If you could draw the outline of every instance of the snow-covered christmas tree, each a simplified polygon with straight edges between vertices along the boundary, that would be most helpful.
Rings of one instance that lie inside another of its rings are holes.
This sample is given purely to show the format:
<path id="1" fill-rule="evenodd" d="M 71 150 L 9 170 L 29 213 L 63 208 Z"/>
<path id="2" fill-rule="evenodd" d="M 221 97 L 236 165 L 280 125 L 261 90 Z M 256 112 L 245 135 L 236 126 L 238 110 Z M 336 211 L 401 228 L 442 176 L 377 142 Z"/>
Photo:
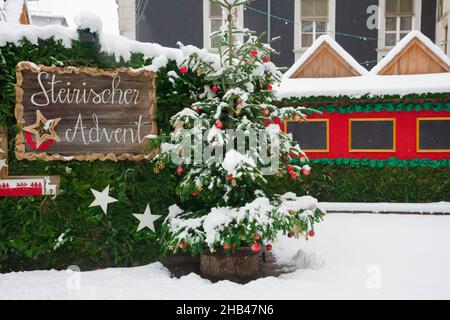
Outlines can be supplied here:
<path id="1" fill-rule="evenodd" d="M 272 90 L 282 76 L 279 70 L 270 60 L 270 56 L 276 53 L 269 44 L 260 43 L 253 33 L 236 25 L 236 12 L 238 7 L 246 4 L 248 0 L 211 0 L 222 7 L 224 23 L 220 31 L 212 34 L 212 38 L 219 39 L 218 51 L 220 58 L 220 67 L 204 62 L 196 55 L 192 56 L 179 67 L 179 77 L 185 77 L 189 72 L 204 75 L 209 84 L 191 107 L 183 110 L 172 117 L 170 122 L 174 129 L 167 141 L 161 144 L 161 154 L 154 159 L 155 169 L 170 168 L 181 179 L 176 190 L 180 201 L 169 208 L 169 213 L 162 226 L 160 240 L 165 253 L 175 253 L 180 250 L 194 254 L 200 254 L 206 250 L 234 253 L 237 248 L 250 247 L 255 252 L 272 249 L 272 244 L 280 234 L 308 238 L 314 236 L 314 224 L 322 220 L 325 213 L 318 207 L 317 200 L 309 196 L 298 197 L 294 192 L 281 195 L 268 192 L 266 176 L 271 174 L 288 175 L 293 181 L 310 173 L 307 157 L 290 135 L 281 131 L 274 119 L 282 122 L 286 119 L 306 120 L 307 113 L 315 111 L 301 107 L 279 108 L 273 104 L 274 94 Z M 299 158 L 302 165 L 292 163 L 294 158 Z"/>

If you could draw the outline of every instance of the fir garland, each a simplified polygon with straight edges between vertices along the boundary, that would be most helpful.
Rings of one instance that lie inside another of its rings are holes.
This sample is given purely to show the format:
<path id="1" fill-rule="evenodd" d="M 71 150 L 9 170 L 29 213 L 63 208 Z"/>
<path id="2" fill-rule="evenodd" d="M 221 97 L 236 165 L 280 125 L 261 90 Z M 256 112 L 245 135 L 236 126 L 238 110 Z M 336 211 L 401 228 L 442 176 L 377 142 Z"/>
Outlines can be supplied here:
<path id="1" fill-rule="evenodd" d="M 399 159 L 395 157 L 392 157 L 388 159 L 372 159 L 366 158 L 362 159 L 354 158 L 335 158 L 331 159 L 327 158 L 310 159 L 311 164 L 318 164 L 339 166 L 364 167 L 377 168 L 390 167 L 405 168 L 409 167 L 413 168 L 418 167 L 434 168 L 445 167 L 450 167 L 450 159 L 433 160 L 431 159 Z M 294 158 L 292 163 L 302 163 L 299 158 Z"/>

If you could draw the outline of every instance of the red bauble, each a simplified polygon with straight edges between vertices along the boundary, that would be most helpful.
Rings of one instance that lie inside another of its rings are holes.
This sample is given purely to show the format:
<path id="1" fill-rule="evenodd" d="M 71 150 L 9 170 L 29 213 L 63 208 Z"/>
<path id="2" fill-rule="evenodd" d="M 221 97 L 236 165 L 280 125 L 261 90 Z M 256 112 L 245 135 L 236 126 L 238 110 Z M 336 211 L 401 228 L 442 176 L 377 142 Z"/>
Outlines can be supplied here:
<path id="1" fill-rule="evenodd" d="M 295 172 L 291 172 L 290 174 L 290 178 L 293 180 L 295 180 L 297 177 L 297 173 Z"/>
<path id="2" fill-rule="evenodd" d="M 223 249 L 227 251 L 231 249 L 231 247 L 229 245 L 225 244 L 223 245 Z"/>
<path id="3" fill-rule="evenodd" d="M 198 195 L 198 193 L 196 192 L 194 192 L 192 193 L 193 197 L 197 197 Z"/>
<path id="4" fill-rule="evenodd" d="M 181 66 L 179 69 L 182 74 L 185 75 L 188 71 L 188 67 L 186 66 Z"/>
<path id="5" fill-rule="evenodd" d="M 294 172 L 294 170 L 290 165 L 287 169 L 288 173 L 290 173 Z"/>
<path id="6" fill-rule="evenodd" d="M 197 113 L 201 113 L 201 109 L 198 107 L 197 106 L 195 110 Z"/>
<path id="7" fill-rule="evenodd" d="M 267 90 L 270 91 L 273 89 L 272 85 L 270 84 L 267 85 Z"/>
<path id="8" fill-rule="evenodd" d="M 218 119 L 215 123 L 215 127 L 219 129 L 222 129 L 223 127 L 223 123 L 219 120 Z"/>
<path id="9" fill-rule="evenodd" d="M 290 232 L 289 232 L 287 236 L 290 238 L 292 238 L 294 235 L 294 233 Z"/>
<path id="10" fill-rule="evenodd" d="M 239 98 L 236 100 L 236 102 L 239 106 L 240 105 L 243 103 L 243 100 Z"/>
<path id="11" fill-rule="evenodd" d="M 256 242 L 252 244 L 251 249 L 251 250 L 255 252 L 259 252 L 260 250 L 260 245 Z"/>
<path id="12" fill-rule="evenodd" d="M 260 239 L 260 234 L 256 233 L 253 235 L 253 239 L 256 241 Z"/>
<path id="13" fill-rule="evenodd" d="M 314 230 L 310 230 L 309 232 L 309 236 L 312 237 L 316 236 L 315 235 L 315 234 Z"/>
<path id="14" fill-rule="evenodd" d="M 180 175 L 184 172 L 184 169 L 182 165 L 179 165 L 177 168 L 177 174 Z"/>
<path id="15" fill-rule="evenodd" d="M 264 63 L 268 63 L 270 60 L 271 59 L 267 56 L 264 56 L 262 59 L 262 60 Z"/>
<path id="16" fill-rule="evenodd" d="M 311 170 L 309 169 L 304 168 L 305 169 L 302 169 L 303 176 L 304 174 L 305 176 L 310 174 Z"/>
<path id="17" fill-rule="evenodd" d="M 267 244 L 266 246 L 266 250 L 269 251 L 273 250 L 272 249 L 272 245 L 271 244 Z"/>
<path id="18" fill-rule="evenodd" d="M 234 180 L 233 179 L 233 174 L 232 176 L 231 174 L 227 176 L 227 180 L 230 181 Z"/>
<path id="19" fill-rule="evenodd" d="M 182 249 L 186 249 L 188 245 L 185 241 L 181 241 L 183 242 L 180 242 L 179 247 Z"/>
<path id="20" fill-rule="evenodd" d="M 250 53 L 252 56 L 257 56 L 258 55 L 258 51 L 256 50 L 251 50 Z"/>
<path id="21" fill-rule="evenodd" d="M 218 86 L 214 85 L 212 88 L 212 91 L 215 93 L 217 93 L 219 90 Z"/>

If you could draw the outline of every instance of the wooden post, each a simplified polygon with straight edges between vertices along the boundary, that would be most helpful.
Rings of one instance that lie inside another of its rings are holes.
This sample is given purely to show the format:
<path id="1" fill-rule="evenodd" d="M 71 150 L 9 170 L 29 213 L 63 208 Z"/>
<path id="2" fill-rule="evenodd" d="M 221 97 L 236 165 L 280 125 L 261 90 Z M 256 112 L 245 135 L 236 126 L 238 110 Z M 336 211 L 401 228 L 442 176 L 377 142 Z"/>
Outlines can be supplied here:
<path id="1" fill-rule="evenodd" d="M 6 165 L 7 165 L 7 161 L 8 157 L 7 153 L 8 151 L 8 146 L 7 135 L 6 131 L 4 127 L 0 127 L 0 160 L 6 160 Z M 4 167 L 0 169 L 0 179 L 6 178 L 8 175 L 8 166 L 2 166 Z"/>

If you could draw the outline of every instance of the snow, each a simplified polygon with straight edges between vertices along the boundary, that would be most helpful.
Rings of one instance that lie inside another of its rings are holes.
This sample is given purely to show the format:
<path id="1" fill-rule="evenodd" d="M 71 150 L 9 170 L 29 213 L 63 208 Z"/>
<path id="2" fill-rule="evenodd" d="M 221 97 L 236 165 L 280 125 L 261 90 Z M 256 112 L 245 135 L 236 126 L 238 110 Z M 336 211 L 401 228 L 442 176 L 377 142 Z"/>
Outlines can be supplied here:
<path id="1" fill-rule="evenodd" d="M 308 48 L 305 52 L 284 75 L 285 78 L 290 78 L 310 57 L 320 48 L 322 44 L 326 43 L 341 57 L 354 69 L 361 75 L 365 75 L 369 72 L 363 67 L 344 49 L 331 37 L 328 35 L 322 35 L 314 42 L 312 46 Z"/>
<path id="2" fill-rule="evenodd" d="M 399 75 L 383 76 L 370 74 L 356 77 L 330 78 L 309 78 L 283 79 L 279 86 L 275 88 L 278 99 L 294 97 L 303 98 L 303 97 L 320 96 L 338 97 L 344 95 L 353 97 L 396 95 L 403 96 L 411 94 L 440 93 L 445 93 L 450 92 L 450 73 L 438 73 L 434 74 L 410 75 Z"/>
<path id="3" fill-rule="evenodd" d="M 417 37 L 425 46 L 445 63 L 450 66 L 450 58 L 445 54 L 443 50 L 436 45 L 427 37 L 419 31 L 412 31 L 405 36 L 395 47 L 391 49 L 387 55 L 369 72 L 372 74 L 377 74 L 393 60 L 398 54 L 402 52 L 405 47 L 413 40 Z"/>
<path id="4" fill-rule="evenodd" d="M 90 29 L 90 32 L 95 33 L 100 33 L 102 32 L 103 24 L 101 19 L 99 15 L 93 12 L 89 11 L 80 11 L 74 18 L 75 24 L 77 29 Z"/>
<path id="5" fill-rule="evenodd" d="M 450 213 L 450 202 L 422 203 L 343 203 L 321 202 L 319 206 L 329 212 L 365 212 L 384 213 L 388 212 L 403 213 Z"/>
<path id="6" fill-rule="evenodd" d="M 9 23 L 19 24 L 19 20 L 22 13 L 23 4 L 23 0 L 6 0 L 4 7 L 6 19 L 6 21 L 11 22 Z"/>
<path id="7" fill-rule="evenodd" d="M 252 167 L 256 166 L 255 162 L 250 158 L 245 156 L 233 149 L 226 153 L 225 157 L 222 163 L 222 167 L 228 172 L 228 174 L 234 175 L 238 172 L 237 171 L 242 164 L 246 164 Z"/>
<path id="8" fill-rule="evenodd" d="M 355 215 L 337 214 L 327 216 L 325 221 L 316 227 L 316 236 L 308 241 L 284 238 L 274 245 L 274 252 L 279 262 L 287 263 L 294 272 L 285 274 L 278 278 L 271 277 L 256 280 L 244 285 L 223 281 L 214 284 L 193 274 L 178 279 L 170 277 L 169 271 L 159 262 L 136 268 L 114 268 L 80 273 L 70 270 L 9 273 L 0 275 L 0 299 L 180 299 L 184 300 L 207 299 L 400 299 L 450 299 L 450 232 L 450 216 Z"/>

